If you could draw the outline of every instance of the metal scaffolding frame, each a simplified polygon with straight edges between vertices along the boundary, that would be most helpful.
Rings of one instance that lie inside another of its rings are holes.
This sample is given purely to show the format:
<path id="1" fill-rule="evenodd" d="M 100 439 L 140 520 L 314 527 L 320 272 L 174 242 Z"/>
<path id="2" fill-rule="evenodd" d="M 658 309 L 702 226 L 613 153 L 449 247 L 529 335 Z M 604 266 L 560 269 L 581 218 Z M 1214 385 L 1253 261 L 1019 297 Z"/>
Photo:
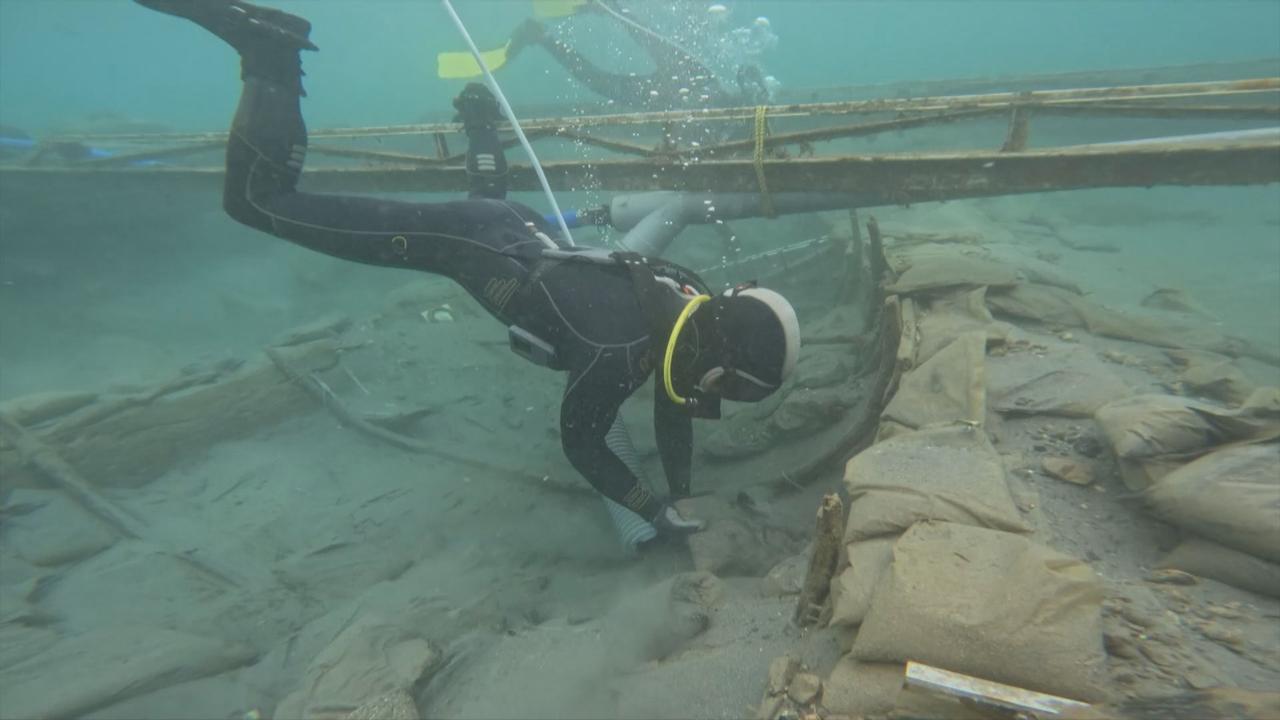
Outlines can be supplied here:
<path id="1" fill-rule="evenodd" d="M 609 152 L 609 157 L 550 161 L 543 167 L 556 190 L 774 192 L 834 191 L 857 194 L 865 206 L 1104 187 L 1147 187 L 1159 185 L 1245 185 L 1280 182 L 1280 133 L 1200 136 L 1166 141 L 1027 149 L 1030 126 L 1037 117 L 1195 118 L 1280 124 L 1280 76 L 1249 79 L 844 101 L 751 107 L 527 119 L 522 123 L 531 140 L 563 139 Z M 467 188 L 463 154 L 449 151 L 449 136 L 463 132 L 458 123 L 421 124 L 315 130 L 311 134 L 313 159 L 303 177 L 306 189 L 324 192 L 456 192 Z M 172 163 L 221 149 L 226 133 L 70 135 L 47 139 L 47 144 L 110 142 L 127 149 L 112 156 L 55 166 L 0 167 L 0 186 L 13 181 L 60 189 L 89 189 L 107 182 L 140 189 L 210 189 L 221 183 L 222 168 Z M 1008 118 L 1003 146 L 993 150 L 857 155 L 816 153 L 814 143 L 1001 117 Z M 380 151 L 332 144 L 336 141 L 405 136 L 431 137 L 435 155 Z M 718 123 L 740 123 L 756 119 L 755 136 L 700 144 L 682 140 L 689 128 Z M 538 188 L 530 167 L 512 165 L 509 188 L 518 191 Z M 767 123 L 797 119 L 809 127 L 768 134 Z M 633 133 L 631 140 L 607 135 L 617 127 Z M 141 161 L 161 161 L 169 164 L 136 167 Z M 643 131 L 653 143 L 638 141 Z"/>

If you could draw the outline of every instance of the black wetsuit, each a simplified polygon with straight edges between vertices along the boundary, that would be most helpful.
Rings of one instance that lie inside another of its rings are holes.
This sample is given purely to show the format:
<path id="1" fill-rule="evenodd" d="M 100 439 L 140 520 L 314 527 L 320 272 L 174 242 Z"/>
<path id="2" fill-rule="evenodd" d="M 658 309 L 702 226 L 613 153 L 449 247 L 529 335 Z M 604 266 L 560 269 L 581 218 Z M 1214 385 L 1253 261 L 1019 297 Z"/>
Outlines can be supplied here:
<path id="1" fill-rule="evenodd" d="M 528 43 L 539 44 L 578 81 L 594 92 L 627 107 L 650 110 L 665 110 L 707 106 L 712 107 L 727 107 L 741 104 L 741 98 L 722 89 L 716 76 L 704 63 L 677 44 L 644 27 L 632 17 L 617 21 L 654 63 L 654 71 L 646 74 L 609 72 L 585 57 L 566 42 L 546 34 L 540 23 L 529 21 L 537 30 L 532 37 L 522 37 L 519 29 L 513 42 L 518 42 L 517 53 Z M 592 12 L 622 18 L 625 11 L 612 1 L 607 8 L 593 3 L 587 5 L 579 12 Z M 521 27 L 526 33 L 529 29 L 527 25 Z"/>
<path id="2" fill-rule="evenodd" d="M 295 189 L 306 154 L 307 137 L 299 105 L 299 89 L 247 75 L 228 144 L 223 207 L 237 221 L 313 250 L 354 262 L 435 273 L 455 280 L 505 326 L 515 325 L 552 344 L 559 366 L 569 373 L 560 418 L 563 449 L 570 462 L 599 492 L 650 520 L 662 505 L 606 445 L 606 435 L 621 405 L 652 374 L 654 339 L 631 277 L 622 265 L 542 258 L 544 243 L 533 232 L 554 233 L 537 211 L 506 199 L 502 173 L 474 173 L 471 199 L 435 204 L 401 202 L 364 197 L 305 193 Z M 689 494 L 692 432 L 690 415 L 669 400 L 656 382 L 655 427 L 660 454 L 673 497 Z M 469 128 L 469 167 L 474 169 L 478 149 L 502 155 L 493 128 Z M 683 303 L 673 290 L 669 299 L 673 315 Z"/>

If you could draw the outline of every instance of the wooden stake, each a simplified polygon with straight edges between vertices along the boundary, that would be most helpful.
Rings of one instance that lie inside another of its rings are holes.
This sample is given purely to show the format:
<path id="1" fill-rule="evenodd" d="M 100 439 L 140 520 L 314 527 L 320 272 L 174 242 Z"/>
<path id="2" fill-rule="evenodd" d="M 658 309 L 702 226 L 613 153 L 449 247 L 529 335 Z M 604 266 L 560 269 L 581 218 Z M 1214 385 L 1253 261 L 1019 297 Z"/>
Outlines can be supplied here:
<path id="1" fill-rule="evenodd" d="M 837 567 L 844 522 L 843 503 L 837 494 L 829 494 L 824 496 L 817 513 L 814 547 L 794 615 L 794 622 L 801 627 L 809 627 L 817 624 L 829 600 L 830 583 Z"/>

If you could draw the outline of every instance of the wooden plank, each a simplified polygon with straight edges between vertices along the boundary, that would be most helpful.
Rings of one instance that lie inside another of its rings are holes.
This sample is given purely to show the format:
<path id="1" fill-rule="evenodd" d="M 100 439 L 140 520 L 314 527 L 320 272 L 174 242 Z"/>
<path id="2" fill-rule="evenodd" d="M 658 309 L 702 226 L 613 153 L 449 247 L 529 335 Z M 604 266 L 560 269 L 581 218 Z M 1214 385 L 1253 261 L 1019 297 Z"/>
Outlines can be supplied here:
<path id="1" fill-rule="evenodd" d="M 906 668 L 905 683 L 908 688 L 916 688 L 957 700 L 969 701 L 983 707 L 1031 714 L 1037 718 L 1049 718 L 1062 717 L 1068 711 L 1089 709 L 1090 705 L 1082 702 L 981 679 L 914 662 L 908 662 Z"/>

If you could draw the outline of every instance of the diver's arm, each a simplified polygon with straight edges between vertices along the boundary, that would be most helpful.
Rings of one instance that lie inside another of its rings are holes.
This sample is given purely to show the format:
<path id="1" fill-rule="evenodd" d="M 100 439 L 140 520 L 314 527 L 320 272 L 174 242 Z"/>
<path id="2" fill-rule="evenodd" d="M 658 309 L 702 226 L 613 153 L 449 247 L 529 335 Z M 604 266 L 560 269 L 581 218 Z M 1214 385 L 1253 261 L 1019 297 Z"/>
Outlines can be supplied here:
<path id="1" fill-rule="evenodd" d="M 667 397 L 660 377 L 655 377 L 654 425 L 657 444 L 671 498 L 689 497 L 691 490 L 691 468 L 693 439 L 692 416 L 674 403 Z"/>
<path id="2" fill-rule="evenodd" d="M 622 404 L 630 390 L 626 385 L 620 386 L 617 381 L 618 376 L 597 357 L 597 361 L 580 373 L 571 373 L 569 387 L 562 402 L 560 423 L 562 448 L 571 465 L 599 492 L 647 520 L 654 519 L 663 505 L 608 446 L 607 435 Z"/>
<path id="3" fill-rule="evenodd" d="M 634 105 L 648 102 L 655 83 L 652 75 L 623 75 L 605 72 L 562 40 L 547 37 L 541 43 L 551 56 L 577 80 L 594 92 L 617 102 Z"/>
<path id="4" fill-rule="evenodd" d="M 602 0 L 595 0 L 586 7 L 616 20 L 649 57 L 657 71 L 655 75 L 663 79 L 674 77 L 679 78 L 669 89 L 678 91 L 681 86 L 702 94 L 717 88 L 713 72 L 699 59 L 679 44 L 637 21 L 631 14 L 625 14 L 616 3 L 607 3 Z"/>

